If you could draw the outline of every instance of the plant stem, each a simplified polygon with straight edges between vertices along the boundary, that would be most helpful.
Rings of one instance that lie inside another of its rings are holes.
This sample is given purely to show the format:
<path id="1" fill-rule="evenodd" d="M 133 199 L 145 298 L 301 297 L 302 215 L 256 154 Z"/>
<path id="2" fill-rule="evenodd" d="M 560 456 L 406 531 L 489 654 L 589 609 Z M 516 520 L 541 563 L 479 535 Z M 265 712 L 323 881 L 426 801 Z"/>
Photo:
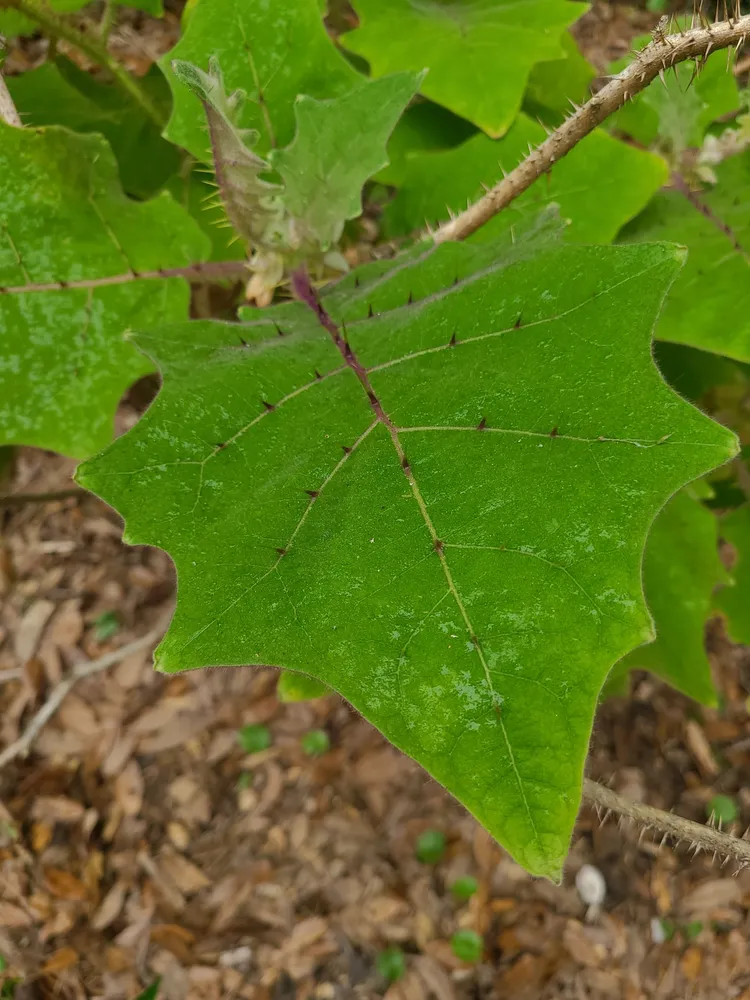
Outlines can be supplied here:
<path id="1" fill-rule="evenodd" d="M 35 493 L 21 493 L 0 495 L 0 507 L 22 506 L 28 503 L 44 503 L 74 497 L 85 498 L 93 495 L 79 486 L 54 491 Z"/>
<path id="2" fill-rule="evenodd" d="M 105 42 L 87 35 L 56 15 L 39 0 L 0 0 L 0 9 L 4 7 L 14 9 L 33 20 L 50 35 L 63 39 L 78 49 L 99 65 L 107 69 L 113 77 L 118 86 L 132 98 L 161 129 L 166 123 L 165 117 L 142 86 L 107 50 Z"/>
<path id="3" fill-rule="evenodd" d="M 440 227 L 434 237 L 437 243 L 466 238 L 505 208 L 600 124 L 667 70 L 688 59 L 705 59 L 712 51 L 739 45 L 750 36 L 750 14 L 740 18 L 717 23 L 655 40 L 643 49 L 635 60 L 572 115 L 522 162 L 479 200 L 454 219 Z"/>
<path id="4" fill-rule="evenodd" d="M 676 846 L 681 842 L 688 842 L 696 854 L 705 851 L 715 857 L 720 856 L 725 860 L 733 860 L 743 868 L 750 866 L 750 843 L 716 829 L 623 797 L 610 789 L 589 779 L 584 779 L 583 798 L 599 809 L 614 813 L 636 823 L 644 832 L 651 829 L 662 835 L 663 839 L 672 838 Z"/>
<path id="5" fill-rule="evenodd" d="M 103 14 L 99 26 L 99 36 L 102 42 L 106 44 L 108 38 L 114 25 L 117 13 L 117 0 L 105 0 L 105 4 Z"/>

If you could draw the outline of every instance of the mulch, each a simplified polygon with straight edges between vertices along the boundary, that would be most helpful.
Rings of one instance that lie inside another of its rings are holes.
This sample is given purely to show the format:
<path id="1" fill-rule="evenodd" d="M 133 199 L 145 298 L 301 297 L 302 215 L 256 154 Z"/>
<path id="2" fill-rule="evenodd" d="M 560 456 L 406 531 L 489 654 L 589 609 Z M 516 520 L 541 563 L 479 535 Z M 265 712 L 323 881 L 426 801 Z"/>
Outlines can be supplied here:
<path id="1" fill-rule="evenodd" d="M 31 753 L 0 770 L 0 941 L 2 996 L 132 999 L 158 976 L 165 1000 L 370 1000 L 600 1000 L 750 1000 L 750 872 L 734 872 L 684 846 L 677 849 L 582 809 L 562 886 L 533 879 L 520 869 L 450 796 L 335 695 L 297 705 L 277 701 L 275 671 L 251 668 L 203 671 L 167 677 L 153 673 L 147 648 L 78 683 L 35 741 Z M 11 746 L 53 689 L 77 663 L 98 657 L 145 633 L 173 607 L 175 583 L 170 559 L 157 550 L 122 545 L 119 517 L 93 497 L 72 497 L 0 508 L 0 746 Z M 750 723 L 747 706 L 750 654 L 726 640 L 720 622 L 713 622 L 706 637 L 722 698 L 722 711 L 701 709 L 647 675 L 636 675 L 632 699 L 608 701 L 597 713 L 588 770 L 624 794 L 702 821 L 712 795 L 731 794 L 741 810 L 738 835 L 750 821 Z M 603 70 L 654 17 L 598 3 L 576 30 L 591 59 Z M 46 492 L 69 488 L 72 463 L 53 455 L 21 449 L 1 492 Z M 113 45 L 138 72 L 173 43 L 177 15 L 160 24 L 138 15 L 121 24 Z M 574 885 L 582 864 L 596 865 L 608 888 L 602 911 L 589 914 Z M 454 957 L 448 939 L 459 928 L 473 928 L 485 939 L 483 960 L 471 966 Z M 391 987 L 377 974 L 376 955 L 391 944 L 407 953 L 407 976 Z M 415 840 L 427 829 L 440 829 L 448 839 L 445 857 L 434 866 L 415 859 Z M 237 729 L 253 722 L 269 726 L 273 745 L 259 754 L 245 755 L 237 743 Z M 300 736 L 322 727 L 331 739 L 331 750 L 315 760 L 302 754 Z M 21 72 L 44 58 L 44 45 L 33 41 L 11 52 L 10 69 Z M 468 902 L 458 902 L 449 891 L 457 876 L 475 875 L 480 889 Z M 121 430 L 137 417 L 126 403 L 118 420 Z"/>

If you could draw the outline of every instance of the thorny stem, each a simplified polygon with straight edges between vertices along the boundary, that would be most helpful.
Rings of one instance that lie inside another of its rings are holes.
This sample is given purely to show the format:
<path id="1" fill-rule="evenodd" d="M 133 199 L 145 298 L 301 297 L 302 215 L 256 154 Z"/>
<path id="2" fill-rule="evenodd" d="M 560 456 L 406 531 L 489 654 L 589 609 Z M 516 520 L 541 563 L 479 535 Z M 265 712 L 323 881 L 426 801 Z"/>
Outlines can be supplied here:
<path id="1" fill-rule="evenodd" d="M 106 42 L 92 37 L 80 31 L 55 14 L 39 0 L 0 0 L 0 9 L 11 8 L 33 20 L 50 35 L 63 39 L 81 51 L 99 65 L 107 69 L 113 77 L 118 86 L 136 102 L 159 128 L 163 128 L 166 123 L 166 119 L 161 110 L 156 106 L 147 92 L 133 76 L 107 51 Z"/>
<path id="2" fill-rule="evenodd" d="M 572 115 L 535 150 L 486 194 L 454 219 L 440 227 L 434 236 L 437 243 L 465 239 L 505 208 L 570 151 L 587 135 L 665 71 L 688 59 L 705 59 L 713 51 L 739 45 L 750 36 L 750 14 L 742 17 L 691 30 L 657 39 L 643 49 L 635 60 Z"/>
<path id="3" fill-rule="evenodd" d="M 750 866 L 750 842 L 730 835 L 712 827 L 704 825 L 656 808 L 633 801 L 590 779 L 584 779 L 583 798 L 600 810 L 616 814 L 639 825 L 645 831 L 651 829 L 665 838 L 671 838 L 676 846 L 681 842 L 688 842 L 696 854 L 704 851 L 716 857 L 721 856 L 725 862 L 732 859 L 742 868 Z"/>

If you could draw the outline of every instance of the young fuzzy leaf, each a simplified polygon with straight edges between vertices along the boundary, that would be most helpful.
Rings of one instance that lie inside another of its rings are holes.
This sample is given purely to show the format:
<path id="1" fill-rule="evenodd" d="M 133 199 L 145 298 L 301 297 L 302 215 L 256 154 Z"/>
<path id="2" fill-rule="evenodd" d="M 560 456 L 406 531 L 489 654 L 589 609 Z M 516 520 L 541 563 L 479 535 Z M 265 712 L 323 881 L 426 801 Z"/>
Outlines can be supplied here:
<path id="1" fill-rule="evenodd" d="M 221 198 L 228 218 L 237 233 L 252 247 L 271 249 L 277 244 L 282 209 L 279 197 L 281 189 L 278 185 L 263 179 L 261 175 L 270 171 L 270 164 L 252 151 L 260 136 L 256 130 L 239 128 L 236 123 L 246 98 L 245 92 L 238 90 L 230 95 L 226 95 L 222 74 L 217 60 L 211 57 L 208 72 L 182 60 L 174 60 L 171 65 L 175 76 L 201 100 L 207 120 L 212 153 L 212 160 Z"/>
<path id="2" fill-rule="evenodd" d="M 154 366 L 122 335 L 127 328 L 173 323 L 188 316 L 189 288 L 183 279 L 162 277 L 159 271 L 200 261 L 207 253 L 207 242 L 191 218 L 166 193 L 144 204 L 126 198 L 119 185 L 116 162 L 101 136 L 75 134 L 62 128 L 18 129 L 0 123 L 0 444 L 27 444 L 83 458 L 104 447 L 112 438 L 114 412 L 125 389 Z"/>
<path id="3" fill-rule="evenodd" d="M 750 359 L 750 187 L 750 150 L 718 165 L 715 169 L 717 185 L 693 192 L 684 184 L 659 193 L 642 213 L 622 231 L 619 238 L 625 242 L 669 240 L 686 246 L 689 251 L 686 265 L 671 291 L 657 327 L 656 336 L 663 340 L 684 344 L 746 362 Z"/>
<path id="4" fill-rule="evenodd" d="M 205 68 L 212 56 L 221 67 L 228 92 L 241 88 L 249 97 L 241 109 L 236 127 L 254 129 L 260 134 L 254 153 L 263 158 L 271 148 L 285 145 L 292 140 L 294 129 L 294 101 L 300 93 L 320 99 L 339 96 L 360 83 L 363 78 L 336 49 L 323 24 L 320 4 L 314 0 L 199 0 L 192 9 L 183 35 L 175 47 L 161 59 L 160 64 L 174 91 L 173 111 L 165 132 L 166 138 L 187 149 L 198 159 L 206 162 L 211 159 L 210 146 L 205 131 L 205 118 L 198 97 L 177 81 L 171 68 L 172 61 L 178 60 Z"/>
<path id="5" fill-rule="evenodd" d="M 474 239 L 488 240 L 534 216 L 544 204 L 557 203 L 563 218 L 571 220 L 566 238 L 578 242 L 609 243 L 625 223 L 644 208 L 668 178 L 667 166 L 660 157 L 627 145 L 598 130 L 588 136 L 523 195 L 479 230 Z M 482 195 L 483 187 L 495 184 L 527 155 L 529 146 L 536 146 L 546 137 L 542 126 L 521 113 L 504 139 L 494 141 L 480 133 L 459 146 L 446 151 L 415 154 L 407 158 L 399 192 L 383 213 L 383 231 L 386 236 L 406 235 L 422 229 L 426 224 L 436 226 Z"/>
<path id="6" fill-rule="evenodd" d="M 524 0 L 521 10 L 516 0 L 464 0 L 460 3 L 446 3 L 439 0 L 354 0 L 353 5 L 360 19 L 360 27 L 341 38 L 343 45 L 367 59 L 375 76 L 405 70 L 430 69 L 422 84 L 423 94 L 476 124 L 494 138 L 503 135 L 518 114 L 530 71 L 537 62 L 562 58 L 567 54 L 560 40 L 565 29 L 583 13 L 585 7 L 562 0 Z"/>
<path id="7" fill-rule="evenodd" d="M 79 481 L 122 512 L 128 542 L 158 545 L 170 553 L 179 574 L 178 609 L 156 656 L 158 669 L 168 672 L 218 664 L 273 664 L 302 671 L 339 691 L 352 705 L 447 787 L 530 872 L 558 879 L 578 809 L 583 765 L 599 691 L 612 664 L 653 634 L 641 590 L 640 565 L 647 532 L 658 511 L 677 489 L 733 455 L 736 439 L 668 389 L 650 358 L 651 328 L 683 253 L 667 245 L 599 248 L 564 246 L 540 250 L 449 243 L 356 272 L 317 300 L 301 273 L 294 283 L 303 300 L 256 312 L 251 323 L 194 322 L 145 332 L 137 339 L 163 372 L 162 392 L 135 428 L 78 470 Z"/>
<path id="8" fill-rule="evenodd" d="M 386 143 L 404 109 L 416 92 L 422 78 L 419 74 L 401 73 L 374 81 L 366 81 L 359 87 L 340 97 L 322 101 L 306 96 L 298 97 L 295 106 L 297 130 L 294 140 L 284 149 L 273 151 L 270 158 L 284 183 L 283 204 L 294 220 L 294 228 L 301 246 L 313 246 L 326 251 L 340 239 L 344 222 L 361 214 L 361 190 L 366 180 L 387 164 Z"/>
<path id="9" fill-rule="evenodd" d="M 634 669 L 648 669 L 687 695 L 704 704 L 716 706 L 716 693 L 705 648 L 704 628 L 714 606 L 713 591 L 717 584 L 727 581 L 727 575 L 718 555 L 718 522 L 716 516 L 701 503 L 700 494 L 707 491 L 705 485 L 699 482 L 678 492 L 658 515 L 650 532 L 645 550 L 643 571 L 646 600 L 653 618 L 656 635 L 655 641 L 632 652 L 614 667 L 607 684 Z"/>

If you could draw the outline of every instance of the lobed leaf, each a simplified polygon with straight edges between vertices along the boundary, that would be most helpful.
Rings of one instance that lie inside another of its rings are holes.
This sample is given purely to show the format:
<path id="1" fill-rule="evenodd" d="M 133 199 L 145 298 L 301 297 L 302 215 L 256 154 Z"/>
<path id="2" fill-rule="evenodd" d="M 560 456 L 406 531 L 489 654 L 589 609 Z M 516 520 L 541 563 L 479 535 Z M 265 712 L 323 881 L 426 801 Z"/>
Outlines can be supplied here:
<path id="1" fill-rule="evenodd" d="M 533 217 L 544 204 L 558 203 L 563 217 L 570 220 L 568 238 L 577 242 L 609 243 L 625 223 L 644 208 L 668 178 L 667 166 L 660 157 L 627 145 L 598 130 L 588 136 L 531 188 L 481 229 L 473 239 L 486 240 Z M 543 127 L 521 113 L 504 139 L 495 141 L 480 133 L 450 151 L 415 153 L 407 159 L 399 192 L 383 213 L 383 229 L 386 236 L 405 235 L 447 220 L 450 214 L 459 212 L 482 195 L 484 186 L 492 185 L 524 159 L 530 145 L 535 146 L 546 137 Z"/>
<path id="2" fill-rule="evenodd" d="M 0 444 L 27 444 L 85 458 L 111 441 L 115 409 L 123 393 L 136 379 L 154 368 L 122 335 L 128 327 L 175 322 L 188 316 L 189 288 L 184 280 L 161 275 L 164 270 L 182 267 L 207 255 L 207 241 L 190 218 L 166 193 L 144 204 L 127 199 L 118 184 L 116 160 L 101 136 L 77 135 L 62 128 L 18 129 L 0 123 Z"/>
<path id="3" fill-rule="evenodd" d="M 716 515 L 701 504 L 701 495 L 711 491 L 700 481 L 678 492 L 658 515 L 649 534 L 645 550 L 643 570 L 645 596 L 654 621 L 656 640 L 633 651 L 615 666 L 608 682 L 635 669 L 648 669 L 687 695 L 704 704 L 716 706 L 717 699 L 705 646 L 705 626 L 714 607 L 713 590 L 728 579 L 718 554 L 718 523 Z"/>
<path id="4" fill-rule="evenodd" d="M 522 11 L 515 0 L 463 0 L 459 3 L 440 0 L 354 0 L 353 5 L 360 19 L 360 26 L 340 39 L 347 48 L 367 59 L 375 76 L 406 70 L 431 69 L 422 86 L 423 94 L 477 125 L 493 137 L 504 135 L 518 113 L 531 69 L 538 62 L 562 58 L 567 54 L 560 41 L 565 29 L 583 13 L 584 8 L 567 0 L 524 0 Z"/>
<path id="5" fill-rule="evenodd" d="M 192 9 L 183 35 L 175 47 L 161 59 L 160 64 L 173 89 L 174 101 L 172 115 L 165 131 L 167 139 L 190 151 L 197 159 L 208 162 L 211 158 L 203 111 L 198 97 L 176 81 L 170 64 L 177 59 L 205 69 L 213 56 L 221 67 L 228 92 L 242 89 L 249 96 L 236 125 L 257 130 L 259 137 L 255 152 L 264 157 L 271 148 L 285 145 L 292 139 L 294 130 L 294 102 L 299 93 L 321 99 L 344 94 L 363 79 L 336 49 L 325 29 L 318 0 L 201 0 Z"/>
<path id="6" fill-rule="evenodd" d="M 669 240 L 685 245 L 689 251 L 686 265 L 671 292 L 655 333 L 661 339 L 717 353 L 741 361 L 750 361 L 750 175 L 750 150 L 742 154 L 726 160 L 715 168 L 718 183 L 695 192 L 675 178 L 676 186 L 657 195 L 640 215 L 624 228 L 619 237 L 622 241 Z"/>
<path id="7" fill-rule="evenodd" d="M 335 689 L 450 790 L 533 873 L 558 879 L 579 804 L 582 771 L 597 697 L 612 663 L 653 635 L 639 580 L 641 556 L 651 521 L 676 489 L 733 455 L 736 439 L 666 387 L 650 357 L 650 335 L 659 306 L 683 255 L 671 246 L 537 248 L 533 239 L 516 250 L 490 245 L 419 246 L 404 259 L 377 263 L 344 279 L 318 301 L 301 274 L 295 281 L 304 300 L 256 312 L 254 321 L 239 325 L 205 321 L 156 328 L 137 339 L 164 375 L 161 394 L 136 427 L 79 469 L 78 480 L 113 504 L 126 519 L 126 541 L 158 545 L 173 556 L 179 576 L 179 599 L 173 622 L 157 653 L 157 669 L 168 672 L 219 664 L 270 663 L 304 673 Z"/>

